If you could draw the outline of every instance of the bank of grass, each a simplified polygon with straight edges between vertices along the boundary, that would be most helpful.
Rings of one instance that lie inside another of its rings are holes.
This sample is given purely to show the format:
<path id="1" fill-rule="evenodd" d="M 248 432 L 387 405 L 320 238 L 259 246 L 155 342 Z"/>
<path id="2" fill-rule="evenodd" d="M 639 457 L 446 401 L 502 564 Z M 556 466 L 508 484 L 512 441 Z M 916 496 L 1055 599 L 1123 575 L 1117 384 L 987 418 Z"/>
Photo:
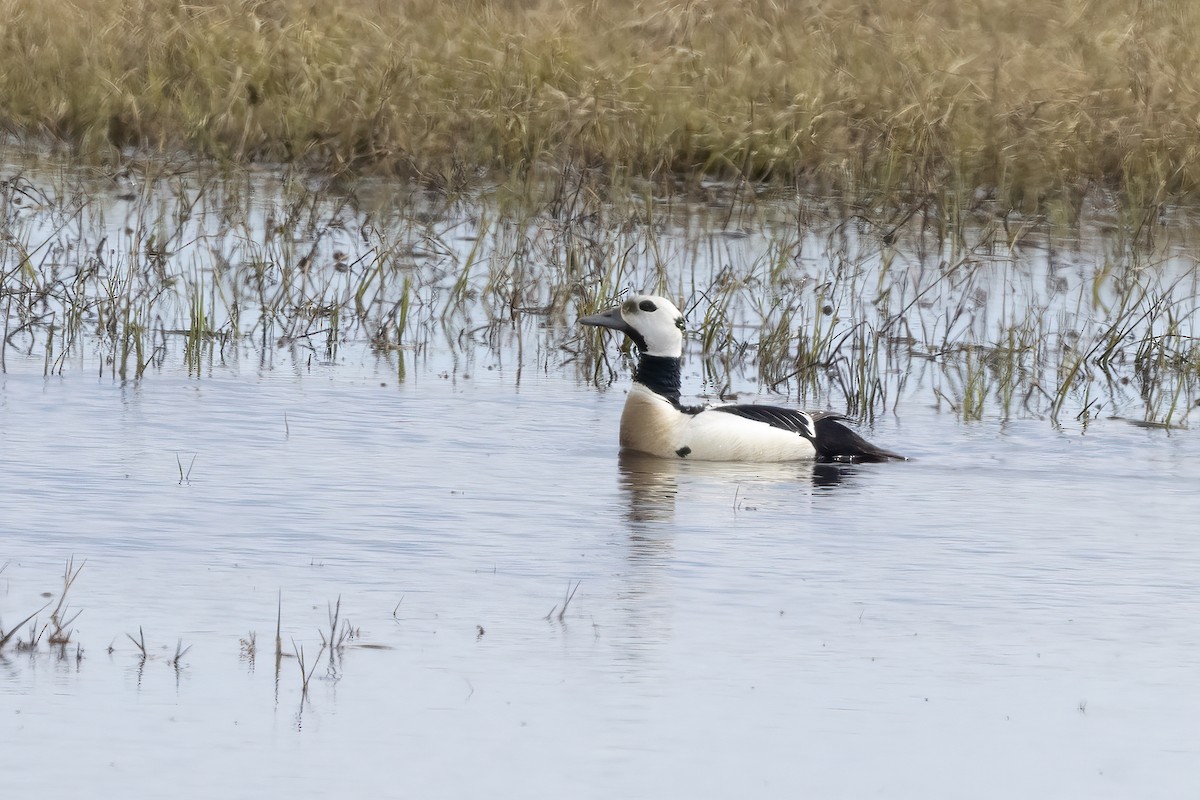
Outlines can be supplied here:
<path id="1" fill-rule="evenodd" d="M 298 161 L 332 171 L 378 170 L 440 181 L 458 181 L 482 170 L 510 173 L 534 167 L 580 167 L 659 180 L 665 186 L 705 177 L 765 180 L 892 201 L 913 194 L 970 203 L 985 195 L 1010 208 L 1074 213 L 1082 197 L 1097 186 L 1116 191 L 1135 209 L 1200 196 L 1200 89 L 1193 66 L 1200 62 L 1200 4 L 1117 0 L 813 0 L 791 3 L 763 0 L 543 0 L 476 2 L 353 0 L 217 0 L 184 4 L 168 0 L 0 0 L 0 124 L 19 135 L 61 140 L 90 156 L 108 157 L 121 148 L 191 152 L 236 161 Z"/>

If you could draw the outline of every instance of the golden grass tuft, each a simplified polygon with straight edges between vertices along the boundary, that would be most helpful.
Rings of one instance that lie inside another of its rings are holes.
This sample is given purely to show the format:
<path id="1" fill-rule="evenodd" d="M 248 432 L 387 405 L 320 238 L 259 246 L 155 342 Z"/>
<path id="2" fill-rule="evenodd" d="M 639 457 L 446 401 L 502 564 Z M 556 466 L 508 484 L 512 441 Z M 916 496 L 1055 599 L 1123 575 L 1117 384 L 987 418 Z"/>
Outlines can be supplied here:
<path id="1" fill-rule="evenodd" d="M 15 133 L 66 141 L 85 155 L 106 157 L 121 148 L 193 151 L 222 160 L 300 161 L 333 171 L 368 169 L 446 178 L 485 169 L 505 172 L 569 166 L 668 180 L 709 176 L 771 181 L 893 198 L 907 194 L 995 197 L 1008 207 L 1029 210 L 1060 199 L 1075 202 L 1094 186 L 1114 189 L 1136 206 L 1200 194 L 1200 91 L 1193 68 L 1200 58 L 1200 5 L 1112 0 L 974 0 L 777 0 L 612 0 L 414 0 L 398 3 L 381 0 L 214 0 L 181 5 L 172 0 L 0 0 L 0 124 Z"/>

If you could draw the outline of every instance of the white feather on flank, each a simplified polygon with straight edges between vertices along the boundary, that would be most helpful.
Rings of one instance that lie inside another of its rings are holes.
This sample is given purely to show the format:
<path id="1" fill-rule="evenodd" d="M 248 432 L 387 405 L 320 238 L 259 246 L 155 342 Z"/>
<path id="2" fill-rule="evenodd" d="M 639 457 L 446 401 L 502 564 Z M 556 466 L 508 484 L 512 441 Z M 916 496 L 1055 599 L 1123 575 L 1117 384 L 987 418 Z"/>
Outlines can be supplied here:
<path id="1" fill-rule="evenodd" d="M 667 400 L 641 384 L 635 383 L 631 389 L 621 419 L 620 441 L 623 448 L 666 458 L 709 461 L 754 461 L 763 462 L 811 459 L 815 457 L 815 450 L 810 442 L 801 435 L 760 422 L 720 411 L 706 410 L 696 414 L 684 414 Z"/>

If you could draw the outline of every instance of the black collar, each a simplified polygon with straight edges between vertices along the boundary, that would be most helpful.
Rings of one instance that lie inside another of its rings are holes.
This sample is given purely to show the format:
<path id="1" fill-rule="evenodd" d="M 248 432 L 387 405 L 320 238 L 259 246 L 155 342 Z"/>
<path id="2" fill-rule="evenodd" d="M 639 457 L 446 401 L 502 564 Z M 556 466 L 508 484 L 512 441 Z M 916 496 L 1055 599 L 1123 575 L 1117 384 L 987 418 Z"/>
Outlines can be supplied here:
<path id="1" fill-rule="evenodd" d="M 633 377 L 635 381 L 642 384 L 657 394 L 667 399 L 675 406 L 679 406 L 681 390 L 681 358 L 641 355 Z"/>

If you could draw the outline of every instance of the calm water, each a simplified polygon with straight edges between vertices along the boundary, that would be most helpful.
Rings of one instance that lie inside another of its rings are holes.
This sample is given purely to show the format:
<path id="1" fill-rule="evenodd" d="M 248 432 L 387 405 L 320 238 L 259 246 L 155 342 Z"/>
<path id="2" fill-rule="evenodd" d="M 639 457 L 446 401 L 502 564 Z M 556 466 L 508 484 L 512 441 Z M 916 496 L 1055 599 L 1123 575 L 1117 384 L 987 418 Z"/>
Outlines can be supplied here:
<path id="1" fill-rule="evenodd" d="M 91 361 L 46 378 L 42 355 L 9 352 L 0 389 L 0 618 L 6 631 L 58 592 L 66 560 L 87 561 L 68 597 L 78 616 L 66 657 L 5 647 L 0 663 L 0 759 L 7 793 L 106 796 L 131 792 L 201 798 L 266 796 L 895 797 L 1191 797 L 1200 781 L 1200 538 L 1200 440 L 1192 431 L 1145 428 L 1107 417 L 1064 433 L 1040 418 L 964 423 L 924 392 L 910 390 L 868 433 L 914 462 L 842 469 L 664 463 L 618 457 L 614 439 L 627 376 L 602 391 L 550 358 L 518 376 L 510 349 L 429 347 L 404 375 L 353 342 L 335 360 L 217 366 L 199 379 L 169 365 L 136 382 L 99 377 Z M 293 648 L 302 647 L 311 668 L 336 600 L 359 635 L 335 658 L 321 654 L 305 701 Z M 285 658 L 277 674 L 272 650 L 280 595 Z M 693 357 L 684 376 L 694 390 L 705 376 Z M 128 637 L 142 628 L 150 657 L 143 660 Z M 170 663 L 178 642 L 189 648 L 177 669 Z M 253 660 L 238 641 L 257 634 Z M 564 594 L 580 583 L 560 620 Z"/>
<path id="2" fill-rule="evenodd" d="M 919 460 L 816 477 L 807 466 L 758 468 L 621 462 L 612 443 L 621 399 L 557 376 L 524 382 L 519 392 L 495 370 L 458 383 L 427 376 L 398 386 L 381 376 L 337 371 L 193 380 L 165 377 L 126 387 L 78 375 L 50 380 L 16 371 L 0 379 L 0 496 L 7 567 L 0 577 L 0 611 L 9 626 L 43 603 L 69 557 L 88 560 L 71 594 L 83 662 L 8 651 L 0 669 L 6 743 L 1 756 L 14 791 L 46 787 L 48 761 L 70 753 L 70 772 L 53 780 L 57 790 L 103 795 L 152 779 L 182 797 L 336 793 L 406 795 L 728 796 L 748 789 L 762 795 L 884 796 L 1187 796 L 1198 778 L 1200 547 L 1195 538 L 1200 452 L 1194 437 L 1110 422 L 1079 436 L 1056 435 L 1041 423 L 962 425 L 925 409 L 880 422 L 874 435 Z M 333 600 L 362 635 L 336 664 L 321 661 L 304 704 L 294 658 L 275 677 L 272 650 L 277 592 L 283 592 L 283 637 L 315 652 Z M 582 582 L 563 619 L 543 619 L 575 580 Z M 142 627 L 152 656 L 144 665 L 126 636 Z M 239 638 L 258 633 L 258 660 L 239 659 Z M 178 639 L 191 646 L 179 671 L 168 665 Z M 181 486 L 177 456 L 192 472 Z"/>

